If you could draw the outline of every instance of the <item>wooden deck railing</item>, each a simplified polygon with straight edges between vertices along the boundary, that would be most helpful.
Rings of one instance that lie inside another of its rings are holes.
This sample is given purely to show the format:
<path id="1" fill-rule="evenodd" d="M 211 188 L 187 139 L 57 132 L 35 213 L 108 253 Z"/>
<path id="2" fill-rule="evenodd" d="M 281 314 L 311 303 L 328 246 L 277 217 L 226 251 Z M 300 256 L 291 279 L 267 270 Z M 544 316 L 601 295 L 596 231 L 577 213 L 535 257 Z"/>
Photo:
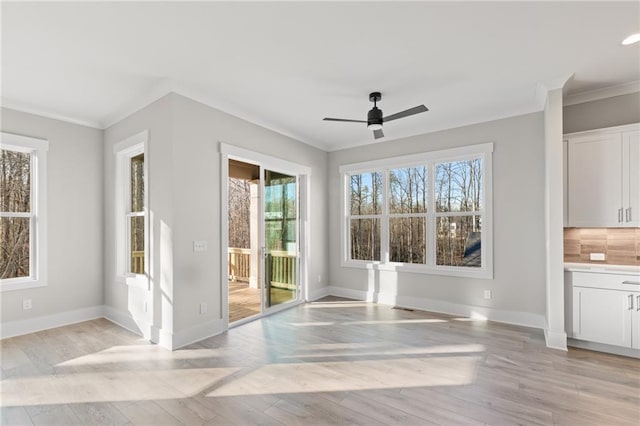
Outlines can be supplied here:
<path id="1" fill-rule="evenodd" d="M 296 256 L 285 251 L 271 251 L 269 258 L 271 263 L 267 266 L 270 272 L 270 282 L 273 287 L 292 289 L 296 288 Z M 236 248 L 228 247 L 228 275 L 230 281 L 237 281 L 248 282 L 250 275 L 250 256 L 251 250 L 244 248 Z"/>
<path id="2" fill-rule="evenodd" d="M 290 289 L 295 289 L 296 285 L 296 254 L 290 254 L 286 251 L 271 251 L 270 255 L 271 263 L 270 267 L 271 277 L 271 286 L 276 287 Z"/>
<path id="3" fill-rule="evenodd" d="M 137 274 L 144 274 L 144 251 L 132 251 L 131 266 L 131 272 Z"/>
<path id="4" fill-rule="evenodd" d="M 228 275 L 230 281 L 236 281 L 249 282 L 250 272 L 250 257 L 251 249 L 243 248 L 236 248 L 228 247 Z"/>

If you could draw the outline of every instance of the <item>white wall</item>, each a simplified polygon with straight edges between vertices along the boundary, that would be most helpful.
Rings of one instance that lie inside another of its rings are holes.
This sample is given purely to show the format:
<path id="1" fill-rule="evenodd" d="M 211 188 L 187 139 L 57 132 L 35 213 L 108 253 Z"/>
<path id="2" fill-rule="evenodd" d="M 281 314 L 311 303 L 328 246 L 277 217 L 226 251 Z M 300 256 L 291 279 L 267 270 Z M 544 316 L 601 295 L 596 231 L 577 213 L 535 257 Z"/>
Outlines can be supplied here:
<path id="1" fill-rule="evenodd" d="M 382 293 L 381 299 L 394 300 L 400 305 L 462 313 L 477 312 L 494 319 L 543 327 L 545 309 L 544 166 L 544 122 L 542 113 L 534 113 L 445 131 L 412 137 L 329 153 L 329 205 L 338 206 L 341 195 L 338 169 L 340 165 L 395 156 L 489 142 L 494 142 L 493 172 L 494 242 L 494 279 L 488 280 L 393 272 L 374 272 L 341 266 L 339 241 L 341 216 L 338 208 L 329 208 L 330 262 L 330 281 L 332 292 L 355 296 L 371 290 Z M 493 290 L 493 300 L 483 300 L 483 289 Z M 392 134 L 391 125 L 386 133 Z"/>
<path id="2" fill-rule="evenodd" d="M 159 328 L 160 340 L 167 334 L 173 348 L 189 339 L 219 332 L 221 327 L 220 236 L 220 166 L 219 141 L 311 167 L 311 253 L 310 270 L 312 293 L 327 285 L 327 264 L 326 171 L 327 153 L 179 95 L 170 94 L 105 131 L 105 169 L 107 262 L 106 303 L 118 312 L 133 317 L 143 329 L 150 323 Z M 150 130 L 148 155 L 150 208 L 154 239 L 151 261 L 151 291 L 128 288 L 114 281 L 113 210 L 113 144 L 146 129 Z M 208 252 L 193 253 L 193 240 L 208 240 Z M 209 309 L 206 315 L 199 315 L 199 303 L 207 303 Z M 141 309 L 145 300 L 150 302 L 152 312 L 144 313 Z M 317 283 L 317 276 L 322 276 L 321 283 Z"/>
<path id="3" fill-rule="evenodd" d="M 23 290 L 1 292 L 1 321 L 4 326 L 13 321 L 22 321 L 87 308 L 103 305 L 103 186 L 102 131 L 9 109 L 1 108 L 1 131 L 49 140 L 48 163 L 48 286 Z M 22 310 L 22 299 L 32 299 L 33 306 L 32 310 Z"/>
<path id="4" fill-rule="evenodd" d="M 592 101 L 574 105 L 568 105 L 563 108 L 563 133 L 569 133 L 628 124 L 636 123 L 640 122 L 640 92 L 628 94 Z"/>
<path id="5" fill-rule="evenodd" d="M 172 228 L 173 203 L 172 186 L 172 113 L 169 97 L 164 97 L 105 130 L 104 154 L 105 234 L 105 303 L 108 307 L 108 314 L 113 319 L 133 330 L 140 332 L 148 338 L 155 332 L 154 340 L 158 339 L 158 330 L 173 331 L 172 309 L 162 309 L 163 305 L 170 305 L 172 280 L 171 259 L 164 255 L 172 247 L 161 244 L 160 238 L 153 238 L 151 252 L 149 278 L 151 282 L 149 290 L 126 285 L 116 277 L 115 214 L 115 176 L 116 160 L 113 146 L 119 142 L 144 130 L 148 130 L 149 134 L 148 150 L 145 154 L 148 170 L 148 183 L 150 191 L 149 208 L 153 236 L 160 236 L 162 229 Z M 146 301 L 148 311 L 144 311 Z M 166 260 L 163 264 L 161 258 Z"/>
<path id="6" fill-rule="evenodd" d="M 326 208 L 326 175 L 327 153 L 292 139 L 178 95 L 172 95 L 175 122 L 174 145 L 174 256 L 175 324 L 176 330 L 188 329 L 202 322 L 203 318 L 198 312 L 199 303 L 204 302 L 210 307 L 208 317 L 221 318 L 220 270 L 220 166 L 219 141 L 300 164 L 311 168 L 311 233 L 310 271 L 312 291 L 319 286 L 326 285 L 327 270 L 326 265 L 327 243 Z M 192 240 L 207 240 L 209 249 L 207 253 L 193 253 Z M 318 286 L 317 275 L 325 276 L 325 281 Z"/>

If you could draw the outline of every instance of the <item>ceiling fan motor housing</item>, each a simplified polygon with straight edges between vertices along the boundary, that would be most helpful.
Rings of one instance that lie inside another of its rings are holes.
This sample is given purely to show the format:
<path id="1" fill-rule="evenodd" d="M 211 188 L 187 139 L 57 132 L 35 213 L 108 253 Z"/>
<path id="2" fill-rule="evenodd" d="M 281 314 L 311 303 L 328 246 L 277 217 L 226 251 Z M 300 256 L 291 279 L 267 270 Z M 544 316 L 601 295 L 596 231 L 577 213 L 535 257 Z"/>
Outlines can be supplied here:
<path id="1" fill-rule="evenodd" d="M 369 126 L 373 124 L 377 124 L 382 125 L 383 121 L 383 111 L 377 108 L 378 107 L 373 107 L 368 113 L 367 121 L 367 125 Z"/>

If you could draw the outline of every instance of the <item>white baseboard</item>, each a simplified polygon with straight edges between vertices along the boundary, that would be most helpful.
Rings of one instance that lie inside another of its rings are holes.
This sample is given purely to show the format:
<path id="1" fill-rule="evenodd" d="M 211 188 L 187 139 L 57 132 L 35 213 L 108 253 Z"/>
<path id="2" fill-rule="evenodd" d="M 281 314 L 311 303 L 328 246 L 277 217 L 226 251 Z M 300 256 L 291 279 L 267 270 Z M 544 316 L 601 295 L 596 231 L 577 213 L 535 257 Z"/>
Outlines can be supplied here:
<path id="1" fill-rule="evenodd" d="M 431 299 L 396 295 L 397 294 L 377 292 L 378 293 L 333 286 L 329 286 L 329 294 L 336 296 L 369 301 L 388 305 L 397 306 L 466 317 L 482 320 L 487 320 L 542 329 L 545 329 L 545 319 L 543 315 L 525 312 L 511 311 L 455 303 Z"/>
<path id="2" fill-rule="evenodd" d="M 324 286 L 326 287 L 321 287 L 316 289 L 310 290 L 308 296 L 308 301 L 314 301 L 330 295 L 329 291 L 330 287 Z"/>
<path id="3" fill-rule="evenodd" d="M 104 306 L 100 305 L 63 312 L 54 314 L 21 320 L 9 321 L 0 324 L 0 339 L 8 338 L 72 324 L 103 317 L 104 315 Z"/>
<path id="4" fill-rule="evenodd" d="M 365 291 L 356 290 L 342 287 L 330 286 L 327 289 L 328 295 L 353 299 L 374 302 L 373 293 Z"/>
<path id="5" fill-rule="evenodd" d="M 569 338 L 568 343 L 569 346 L 601 352 L 611 353 L 613 354 L 631 357 L 640 359 L 640 350 L 636 349 L 622 347 L 592 342 Z"/>
<path id="6" fill-rule="evenodd" d="M 567 351 L 567 336 L 565 332 L 557 332 L 551 331 L 546 327 L 544 331 L 545 335 L 546 346 L 550 348 Z"/>
<path id="7" fill-rule="evenodd" d="M 148 322 L 132 317 L 129 312 L 125 312 L 107 305 L 104 305 L 104 317 L 115 324 L 132 332 L 148 340 L 151 340 L 151 326 Z"/>
<path id="8" fill-rule="evenodd" d="M 149 340 L 154 343 L 164 348 L 169 350 L 173 350 L 173 332 L 165 329 L 154 326 L 151 326 L 151 336 Z"/>
<path id="9" fill-rule="evenodd" d="M 174 332 L 171 337 L 171 345 L 170 349 L 174 350 L 202 340 L 223 333 L 223 323 L 222 319 L 213 319 L 206 322 L 181 330 Z"/>
<path id="10" fill-rule="evenodd" d="M 132 317 L 129 313 L 105 305 L 101 305 L 33 318 L 0 323 L 0 339 L 8 338 L 72 324 L 99 318 L 104 318 L 125 329 L 170 350 L 173 350 L 219 334 L 223 332 L 223 321 L 219 319 L 211 320 L 176 332 L 160 329 L 141 319 Z"/>

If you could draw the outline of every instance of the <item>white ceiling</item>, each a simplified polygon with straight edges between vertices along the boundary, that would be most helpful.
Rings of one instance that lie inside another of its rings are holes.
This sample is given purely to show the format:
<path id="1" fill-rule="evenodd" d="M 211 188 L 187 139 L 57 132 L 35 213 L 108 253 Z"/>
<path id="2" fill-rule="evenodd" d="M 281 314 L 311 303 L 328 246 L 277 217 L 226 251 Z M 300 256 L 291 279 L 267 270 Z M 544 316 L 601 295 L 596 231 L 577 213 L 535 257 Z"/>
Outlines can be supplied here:
<path id="1" fill-rule="evenodd" d="M 152 2 L 134 3 L 2 3 L 2 104 L 11 107 L 100 127 L 108 126 L 172 89 L 223 110 L 327 150 L 374 142 L 365 125 L 322 122 L 323 116 L 366 119 L 369 91 L 382 91 L 383 99 L 379 105 L 386 115 L 424 103 L 431 111 L 385 124 L 386 140 L 541 110 L 535 94 L 538 83 L 553 87 L 573 75 L 566 88 L 570 94 L 640 81 L 640 44 L 623 47 L 619 42 L 629 34 L 640 31 L 640 2 L 508 2 L 486 3 L 385 2 L 183 3 Z"/>

